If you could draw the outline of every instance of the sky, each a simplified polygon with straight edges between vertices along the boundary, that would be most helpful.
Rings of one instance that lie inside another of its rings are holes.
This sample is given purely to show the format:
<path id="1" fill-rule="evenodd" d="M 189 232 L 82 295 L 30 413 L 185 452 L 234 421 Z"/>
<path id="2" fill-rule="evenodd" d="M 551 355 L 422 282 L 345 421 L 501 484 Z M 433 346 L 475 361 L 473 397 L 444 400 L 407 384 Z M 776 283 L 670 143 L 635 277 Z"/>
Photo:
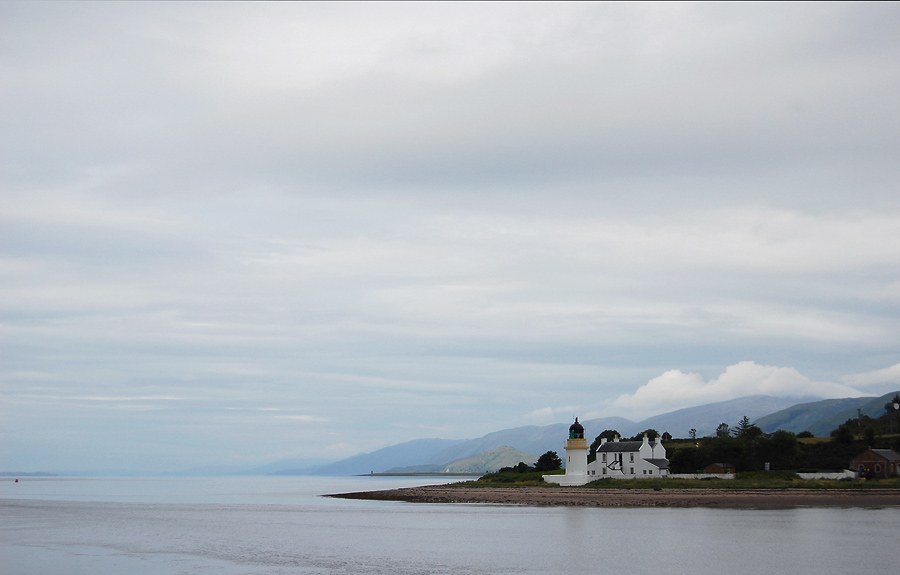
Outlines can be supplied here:
<path id="1" fill-rule="evenodd" d="M 328 461 L 422 437 L 471 438 L 504 428 L 616 415 L 637 421 L 652 414 L 754 394 L 809 398 L 879 395 L 900 388 L 900 9 L 897 4 L 110 3 L 1 3 L 0 12 L 0 470 L 176 471 L 208 465 L 259 465 L 280 459 Z"/>

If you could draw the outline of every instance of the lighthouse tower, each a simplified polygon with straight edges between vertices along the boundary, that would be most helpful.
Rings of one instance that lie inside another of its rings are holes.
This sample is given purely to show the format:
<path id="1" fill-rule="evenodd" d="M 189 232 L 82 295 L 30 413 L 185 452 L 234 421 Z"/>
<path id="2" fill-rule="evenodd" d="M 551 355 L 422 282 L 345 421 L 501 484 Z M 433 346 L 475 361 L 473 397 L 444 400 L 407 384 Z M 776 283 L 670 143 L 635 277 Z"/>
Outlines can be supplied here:
<path id="1" fill-rule="evenodd" d="M 584 429 L 576 417 L 575 422 L 569 427 L 569 436 L 565 444 L 566 456 L 566 475 L 544 475 L 543 477 L 546 482 L 564 485 L 583 485 L 589 482 L 587 474 L 587 458 L 589 447 L 584 436 Z"/>
<path id="2" fill-rule="evenodd" d="M 569 437 L 566 442 L 566 476 L 585 476 L 587 469 L 587 458 L 589 447 L 584 436 L 584 429 L 576 417 L 574 422 L 569 429 Z"/>

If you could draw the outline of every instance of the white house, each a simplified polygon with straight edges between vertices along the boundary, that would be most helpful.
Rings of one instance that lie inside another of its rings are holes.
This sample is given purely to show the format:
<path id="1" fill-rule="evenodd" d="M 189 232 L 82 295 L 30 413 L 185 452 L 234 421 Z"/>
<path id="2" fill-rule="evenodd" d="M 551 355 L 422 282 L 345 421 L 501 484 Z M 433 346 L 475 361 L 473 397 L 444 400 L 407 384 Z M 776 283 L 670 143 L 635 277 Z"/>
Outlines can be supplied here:
<path id="1" fill-rule="evenodd" d="M 544 480 L 549 483 L 555 483 L 566 486 L 583 485 L 600 478 L 638 478 L 663 477 L 668 475 L 668 462 L 665 449 L 659 437 L 651 443 L 645 433 L 642 441 L 620 441 L 617 435 L 613 441 L 601 440 L 601 445 L 597 448 L 596 460 L 590 463 L 587 462 L 589 447 L 584 436 L 584 429 L 577 419 L 569 429 L 569 437 L 565 443 L 566 457 L 566 475 L 543 475 Z"/>
<path id="2" fill-rule="evenodd" d="M 587 471 L 592 480 L 603 477 L 656 477 L 668 475 L 668 461 L 665 450 L 659 437 L 651 443 L 645 433 L 642 441 L 619 441 L 618 435 L 612 442 L 601 438 L 601 444 L 596 451 L 597 459 L 588 465 Z"/>

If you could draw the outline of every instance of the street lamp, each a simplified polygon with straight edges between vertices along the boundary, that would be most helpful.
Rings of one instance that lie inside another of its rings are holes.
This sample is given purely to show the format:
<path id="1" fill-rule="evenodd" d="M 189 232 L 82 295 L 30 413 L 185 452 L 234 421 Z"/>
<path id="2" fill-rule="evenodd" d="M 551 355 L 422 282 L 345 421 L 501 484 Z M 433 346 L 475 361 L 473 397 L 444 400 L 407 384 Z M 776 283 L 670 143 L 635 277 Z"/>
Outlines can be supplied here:
<path id="1" fill-rule="evenodd" d="M 883 406 L 888 413 L 889 431 L 890 435 L 895 433 L 895 420 L 897 412 L 900 411 L 900 403 L 894 401 L 888 403 Z"/>

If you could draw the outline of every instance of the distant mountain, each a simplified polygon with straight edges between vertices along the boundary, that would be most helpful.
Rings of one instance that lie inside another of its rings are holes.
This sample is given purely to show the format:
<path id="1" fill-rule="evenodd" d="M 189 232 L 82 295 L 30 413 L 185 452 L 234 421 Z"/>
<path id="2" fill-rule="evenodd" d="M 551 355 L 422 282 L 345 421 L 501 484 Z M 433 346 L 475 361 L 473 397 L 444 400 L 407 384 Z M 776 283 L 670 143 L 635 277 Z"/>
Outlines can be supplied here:
<path id="1" fill-rule="evenodd" d="M 698 437 L 711 436 L 715 435 L 716 429 L 723 422 L 733 426 L 745 415 L 753 421 L 759 418 L 794 405 L 803 398 L 789 398 L 758 395 L 738 398 L 733 400 L 686 408 L 648 418 L 638 424 L 639 431 L 650 428 L 655 429 L 661 433 L 667 431 L 674 437 L 689 437 L 690 428 L 696 429 Z"/>
<path id="2" fill-rule="evenodd" d="M 331 464 L 305 469 L 287 469 L 271 473 L 278 475 L 352 475 L 367 474 L 373 471 L 379 472 L 389 468 L 417 465 L 428 461 L 434 454 L 461 442 L 463 440 L 431 439 L 419 439 L 383 448 L 373 452 L 354 456 Z"/>
<path id="3" fill-rule="evenodd" d="M 446 464 L 456 460 L 481 454 L 501 446 L 509 446 L 526 453 L 535 453 L 542 454 L 549 450 L 560 452 L 568 432 L 569 423 L 559 423 L 546 426 L 526 426 L 489 433 L 481 438 L 465 441 L 434 454 L 427 462 L 433 464 Z M 626 419 L 614 417 L 582 422 L 586 428 L 595 429 L 597 435 L 605 429 L 632 429 L 636 424 Z"/>
<path id="4" fill-rule="evenodd" d="M 796 403 L 798 398 L 782 398 L 758 395 L 683 409 L 649 418 L 637 423 L 620 417 L 599 418 L 581 421 L 588 439 L 592 439 L 606 429 L 615 429 L 625 436 L 632 436 L 645 429 L 652 428 L 660 432 L 668 431 L 675 437 L 688 437 L 691 428 L 698 429 L 698 436 L 714 435 L 718 425 L 724 422 L 734 425 L 745 415 L 752 419 L 783 409 Z M 527 426 L 493 432 L 477 439 L 461 442 L 434 455 L 425 463 L 439 465 L 463 458 L 478 455 L 503 445 L 507 445 L 524 452 L 542 454 L 549 450 L 561 452 L 570 423 L 559 423 L 546 426 Z"/>
<path id="5" fill-rule="evenodd" d="M 520 462 L 532 465 L 537 461 L 538 456 L 525 453 L 508 446 L 501 446 L 479 455 L 455 461 L 447 465 L 443 471 L 453 473 L 484 473 L 493 472 L 505 467 L 514 467 Z"/>
<path id="6" fill-rule="evenodd" d="M 858 415 L 857 409 L 861 409 L 863 414 L 872 417 L 880 417 L 884 412 L 884 404 L 900 392 L 894 391 L 879 397 L 866 397 L 825 400 L 795 405 L 761 418 L 754 423 L 766 432 L 782 429 L 795 432 L 810 431 L 817 436 L 828 436 L 830 432 L 849 419 L 855 419 Z"/>
<path id="7" fill-rule="evenodd" d="M 696 429 L 699 437 L 713 435 L 718 425 L 724 422 L 734 426 L 745 415 L 766 431 L 782 428 L 791 430 L 800 425 L 818 435 L 825 435 L 849 417 L 855 417 L 856 402 L 861 400 L 865 414 L 880 415 L 884 404 L 893 394 L 880 398 L 856 398 L 844 400 L 809 401 L 798 405 L 799 398 L 785 398 L 757 395 L 683 409 L 651 417 L 637 423 L 620 417 L 601 418 L 581 421 L 589 441 L 606 429 L 616 429 L 624 437 L 632 436 L 645 429 L 652 428 L 660 432 L 669 432 L 675 437 L 688 437 L 690 429 Z M 462 440 L 422 439 L 387 447 L 371 453 L 358 455 L 338 462 L 309 469 L 289 469 L 278 471 L 277 474 L 352 475 L 403 468 L 407 472 L 431 472 L 445 469 L 451 463 L 463 459 L 481 456 L 504 445 L 527 454 L 541 454 L 551 450 L 561 453 L 570 423 L 558 423 L 545 426 L 527 426 L 493 432 L 476 439 Z M 795 410 L 792 415 L 784 412 L 805 406 L 820 406 L 813 408 L 819 415 L 803 419 L 804 408 Z M 814 419 L 820 427 L 813 428 L 806 425 L 807 420 Z"/>
<path id="8" fill-rule="evenodd" d="M 822 429 L 822 420 L 832 419 L 835 415 L 851 411 L 855 414 L 855 410 L 873 399 L 872 397 L 859 397 L 857 398 L 830 399 L 794 405 L 755 420 L 754 424 L 761 428 L 764 432 L 769 433 L 781 429 L 798 433 L 802 431 L 812 431 L 816 436 L 827 435 L 837 425 L 826 430 Z"/>
<path id="9" fill-rule="evenodd" d="M 390 474 L 401 474 L 424 473 L 433 473 L 435 474 L 444 472 L 445 466 L 443 465 L 427 464 L 408 466 L 400 467 L 396 467 L 385 470 L 383 473 Z"/>
<path id="10" fill-rule="evenodd" d="M 327 460 L 305 458 L 303 459 L 287 459 L 279 460 L 260 466 L 234 465 L 210 465 L 193 468 L 170 474 L 182 476 L 251 476 L 266 475 L 279 472 L 286 469 L 293 470 L 304 469 L 331 463 Z"/>
<path id="11" fill-rule="evenodd" d="M 512 467 L 521 462 L 532 465 L 538 460 L 537 456 L 525 453 L 508 446 L 501 446 L 484 453 L 474 456 L 457 460 L 444 465 L 428 464 L 387 469 L 384 473 L 486 473 L 496 471 L 504 467 Z"/>

